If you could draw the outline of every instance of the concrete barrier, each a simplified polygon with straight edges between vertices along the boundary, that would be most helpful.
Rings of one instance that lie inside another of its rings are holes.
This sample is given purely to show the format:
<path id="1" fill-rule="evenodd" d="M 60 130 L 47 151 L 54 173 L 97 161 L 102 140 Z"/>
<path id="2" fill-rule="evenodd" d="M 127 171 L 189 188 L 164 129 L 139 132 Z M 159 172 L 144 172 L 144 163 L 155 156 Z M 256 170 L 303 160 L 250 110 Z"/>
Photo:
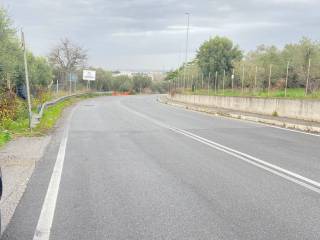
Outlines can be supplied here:
<path id="1" fill-rule="evenodd" d="M 203 106 L 221 108 L 260 114 L 269 115 L 277 114 L 278 116 L 311 121 L 320 122 L 320 101 L 318 100 L 289 99 L 271 98 L 243 97 L 212 96 L 192 95 L 188 95 L 176 94 L 173 96 L 169 96 L 169 98 L 175 101 Z"/>

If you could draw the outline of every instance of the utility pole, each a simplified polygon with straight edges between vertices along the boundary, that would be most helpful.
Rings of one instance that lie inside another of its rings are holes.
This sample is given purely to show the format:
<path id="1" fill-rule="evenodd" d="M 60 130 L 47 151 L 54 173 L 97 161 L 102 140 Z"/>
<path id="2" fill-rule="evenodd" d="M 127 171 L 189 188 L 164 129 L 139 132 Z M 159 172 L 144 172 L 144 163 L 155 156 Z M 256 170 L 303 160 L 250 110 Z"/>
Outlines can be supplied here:
<path id="1" fill-rule="evenodd" d="M 285 98 L 287 96 L 287 92 L 288 82 L 289 68 L 290 62 L 289 60 L 287 64 L 286 75 L 285 90 Z"/>
<path id="2" fill-rule="evenodd" d="M 187 17 L 187 25 L 186 32 L 187 30 L 186 41 L 185 57 L 184 75 L 184 81 L 186 81 L 186 69 L 188 61 L 188 51 L 189 45 L 188 47 L 189 43 L 189 33 L 190 17 L 190 13 L 186 12 L 188 13 L 185 13 Z"/>
<path id="3" fill-rule="evenodd" d="M 24 60 L 25 76 L 26 84 L 27 96 L 28 106 L 29 120 L 29 124 L 30 132 L 32 129 L 31 122 L 32 118 L 31 103 L 30 93 L 29 78 L 28 72 L 27 59 L 27 53 L 25 41 L 24 34 L 24 33 L 21 29 L 21 35 L 22 45 L 24 53 Z"/>

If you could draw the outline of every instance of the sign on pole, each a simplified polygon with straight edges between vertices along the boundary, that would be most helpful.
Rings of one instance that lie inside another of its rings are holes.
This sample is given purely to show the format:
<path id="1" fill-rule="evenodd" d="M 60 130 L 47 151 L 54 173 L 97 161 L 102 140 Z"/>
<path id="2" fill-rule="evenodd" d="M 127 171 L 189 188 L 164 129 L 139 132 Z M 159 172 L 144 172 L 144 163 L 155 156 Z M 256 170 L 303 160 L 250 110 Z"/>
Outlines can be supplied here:
<path id="1" fill-rule="evenodd" d="M 88 70 L 83 70 L 83 80 L 91 81 L 95 81 L 96 79 L 96 71 Z"/>

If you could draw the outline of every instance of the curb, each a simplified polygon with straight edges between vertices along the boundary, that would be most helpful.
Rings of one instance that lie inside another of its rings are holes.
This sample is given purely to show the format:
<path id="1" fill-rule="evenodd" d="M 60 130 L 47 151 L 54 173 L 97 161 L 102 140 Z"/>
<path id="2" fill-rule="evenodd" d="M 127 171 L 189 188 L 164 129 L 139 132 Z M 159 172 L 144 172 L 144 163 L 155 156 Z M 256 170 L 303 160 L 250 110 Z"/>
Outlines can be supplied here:
<path id="1" fill-rule="evenodd" d="M 174 106 L 180 107 L 191 110 L 215 115 L 216 116 L 220 116 L 238 119 L 254 122 L 271 125 L 283 128 L 291 129 L 311 133 L 320 133 L 320 127 L 315 127 L 317 126 L 299 124 L 291 123 L 283 121 L 268 119 L 262 117 L 258 117 L 248 116 L 244 114 L 239 114 L 223 112 L 219 112 L 218 110 L 209 109 L 208 107 L 191 105 L 183 102 L 177 101 L 172 100 L 167 97 L 161 97 L 157 99 L 157 100 L 162 103 L 167 104 Z"/>

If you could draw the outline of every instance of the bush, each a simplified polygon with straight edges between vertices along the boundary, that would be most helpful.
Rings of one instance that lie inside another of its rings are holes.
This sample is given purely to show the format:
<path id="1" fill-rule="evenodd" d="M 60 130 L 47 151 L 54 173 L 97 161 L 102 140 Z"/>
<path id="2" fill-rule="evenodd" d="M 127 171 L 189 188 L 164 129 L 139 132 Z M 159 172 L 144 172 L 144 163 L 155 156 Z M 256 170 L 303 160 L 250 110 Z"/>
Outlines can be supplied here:
<path id="1" fill-rule="evenodd" d="M 1 123 L 9 119 L 15 119 L 17 115 L 19 106 L 19 104 L 18 100 L 16 96 L 13 92 L 8 91 L 0 94 L 0 121 Z"/>

